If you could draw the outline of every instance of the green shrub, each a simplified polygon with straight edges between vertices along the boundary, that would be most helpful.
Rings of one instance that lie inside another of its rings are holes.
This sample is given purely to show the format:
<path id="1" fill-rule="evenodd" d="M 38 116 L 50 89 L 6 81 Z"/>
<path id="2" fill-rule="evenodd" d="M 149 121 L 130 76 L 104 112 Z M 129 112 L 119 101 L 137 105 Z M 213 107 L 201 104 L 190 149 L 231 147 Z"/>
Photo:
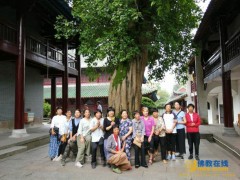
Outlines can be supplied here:
<path id="1" fill-rule="evenodd" d="M 208 119 L 205 118 L 201 118 L 201 124 L 204 125 L 208 125 Z"/>
<path id="2" fill-rule="evenodd" d="M 51 111 L 51 105 L 47 102 L 44 101 L 43 106 L 43 114 L 44 112 L 43 116 L 46 117 L 50 117 Z"/>
<path id="3" fill-rule="evenodd" d="M 157 107 L 154 102 L 154 101 L 147 97 L 142 97 L 142 98 L 141 102 L 142 106 L 150 108 L 157 108 Z"/>

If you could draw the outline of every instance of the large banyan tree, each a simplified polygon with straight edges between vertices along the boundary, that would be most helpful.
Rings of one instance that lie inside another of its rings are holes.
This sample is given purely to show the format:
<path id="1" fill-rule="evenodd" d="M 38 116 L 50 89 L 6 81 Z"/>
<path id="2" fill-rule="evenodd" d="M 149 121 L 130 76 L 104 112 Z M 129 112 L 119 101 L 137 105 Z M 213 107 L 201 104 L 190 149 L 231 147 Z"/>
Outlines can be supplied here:
<path id="1" fill-rule="evenodd" d="M 160 81 L 168 70 L 175 73 L 177 78 L 186 79 L 187 69 L 187 63 L 194 50 L 192 42 L 193 38 L 192 30 L 197 27 L 201 14 L 200 10 L 197 4 L 196 0 L 71 0 L 73 21 L 68 21 L 61 16 L 57 18 L 57 22 L 55 26 L 57 33 L 56 37 L 59 38 L 63 37 L 68 38 L 75 36 L 79 37 L 79 54 L 85 57 L 85 61 L 89 66 L 88 70 L 90 78 L 94 78 L 97 74 L 93 67 L 97 61 L 106 61 L 106 70 L 112 74 L 111 79 L 108 102 L 110 106 L 114 106 L 117 113 L 122 109 L 127 109 L 131 112 L 139 109 L 141 102 L 141 87 L 143 80 L 145 68 L 148 67 L 149 77 Z"/>

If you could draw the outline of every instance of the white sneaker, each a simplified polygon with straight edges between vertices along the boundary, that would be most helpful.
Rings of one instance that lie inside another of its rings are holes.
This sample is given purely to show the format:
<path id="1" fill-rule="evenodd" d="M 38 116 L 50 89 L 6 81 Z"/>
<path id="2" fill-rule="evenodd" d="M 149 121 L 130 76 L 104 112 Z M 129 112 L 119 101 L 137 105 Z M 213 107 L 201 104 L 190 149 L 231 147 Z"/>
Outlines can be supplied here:
<path id="1" fill-rule="evenodd" d="M 57 155 L 52 161 L 57 161 L 58 157 Z"/>
<path id="2" fill-rule="evenodd" d="M 56 161 L 61 161 L 62 157 L 62 155 L 58 156 L 60 157 L 57 157 Z"/>
<path id="3" fill-rule="evenodd" d="M 76 166 L 81 168 L 82 167 L 84 166 L 79 162 L 76 162 L 75 165 Z"/>

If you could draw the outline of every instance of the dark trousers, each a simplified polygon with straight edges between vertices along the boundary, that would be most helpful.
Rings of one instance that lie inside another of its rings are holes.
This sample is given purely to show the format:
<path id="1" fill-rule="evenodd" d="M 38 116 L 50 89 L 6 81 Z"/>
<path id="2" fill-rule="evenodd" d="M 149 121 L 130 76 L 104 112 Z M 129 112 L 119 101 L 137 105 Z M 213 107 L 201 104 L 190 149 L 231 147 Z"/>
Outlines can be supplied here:
<path id="1" fill-rule="evenodd" d="M 141 148 L 134 144 L 133 143 L 133 147 L 135 151 L 135 166 L 138 165 L 145 166 L 147 165 L 145 155 L 145 150 L 144 143 L 141 143 Z M 141 152 L 141 161 L 140 163 L 139 155 Z"/>
<path id="2" fill-rule="evenodd" d="M 185 139 L 185 128 L 181 128 L 183 129 L 177 129 L 177 133 L 176 148 L 176 152 L 179 152 L 181 154 L 186 154 Z"/>
<path id="3" fill-rule="evenodd" d="M 195 155 L 197 155 L 198 157 L 199 153 L 200 137 L 200 136 L 199 132 L 194 132 L 192 133 L 187 133 L 187 137 L 189 146 L 189 151 L 192 156 L 193 154 L 193 145 L 194 143 L 195 151 Z"/>
<path id="4" fill-rule="evenodd" d="M 58 155 L 59 157 L 62 153 L 63 156 L 66 146 L 67 146 L 67 142 L 61 142 L 59 146 Z"/>
<path id="5" fill-rule="evenodd" d="M 144 136 L 144 142 L 145 150 L 147 150 L 151 153 L 155 152 L 154 151 L 154 146 L 153 137 L 150 142 L 149 144 L 148 140 L 148 136 Z"/>
<path id="6" fill-rule="evenodd" d="M 157 151 L 159 146 L 160 139 L 158 138 L 160 138 L 159 135 L 155 135 L 155 134 L 151 137 L 153 138 L 154 150 L 155 151 Z"/>
<path id="7" fill-rule="evenodd" d="M 96 163 L 97 149 L 98 146 L 100 148 L 100 152 L 102 160 L 104 160 L 105 162 L 106 158 L 105 160 L 104 149 L 104 145 L 102 144 L 103 145 L 99 145 L 99 142 L 93 142 L 91 143 L 92 153 L 92 163 Z"/>
<path id="8" fill-rule="evenodd" d="M 162 137 L 159 137 L 161 152 L 161 154 L 162 160 L 166 160 L 166 136 Z"/>
<path id="9" fill-rule="evenodd" d="M 175 148 L 176 146 L 176 133 L 172 133 L 170 134 L 166 134 L 166 141 L 167 151 L 176 152 Z"/>

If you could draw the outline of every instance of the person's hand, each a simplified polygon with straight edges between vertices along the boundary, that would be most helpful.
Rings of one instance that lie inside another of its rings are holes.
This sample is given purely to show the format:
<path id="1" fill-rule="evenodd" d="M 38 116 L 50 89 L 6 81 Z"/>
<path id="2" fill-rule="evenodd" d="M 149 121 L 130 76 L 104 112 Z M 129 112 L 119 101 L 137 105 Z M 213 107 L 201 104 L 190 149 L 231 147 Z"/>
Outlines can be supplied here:
<path id="1" fill-rule="evenodd" d="M 152 136 L 149 136 L 148 139 L 149 144 L 150 143 L 152 139 Z"/>
<path id="2" fill-rule="evenodd" d="M 68 144 L 73 140 L 69 139 L 68 139 Z"/>
<path id="3" fill-rule="evenodd" d="M 164 124 L 162 127 L 163 130 L 166 130 L 166 128 Z"/>
<path id="4" fill-rule="evenodd" d="M 76 136 L 74 136 L 70 139 L 73 141 L 76 141 Z"/>
<path id="5" fill-rule="evenodd" d="M 116 123 L 112 121 L 111 124 L 111 126 L 114 126 L 115 124 Z"/>
<path id="6" fill-rule="evenodd" d="M 125 141 L 126 140 L 126 136 L 123 136 L 122 139 L 122 141 Z"/>
<path id="7" fill-rule="evenodd" d="M 81 143 L 85 143 L 83 142 L 85 141 L 83 137 L 81 137 L 80 140 Z"/>
<path id="8" fill-rule="evenodd" d="M 51 131 L 52 135 L 56 135 L 55 131 L 53 130 Z"/>
<path id="9" fill-rule="evenodd" d="M 156 130 L 155 133 L 155 135 L 159 135 L 160 134 L 160 130 Z"/>
<path id="10" fill-rule="evenodd" d="M 97 124 L 98 128 L 100 125 L 100 121 L 98 121 Z"/>
<path id="11" fill-rule="evenodd" d="M 195 126 L 195 123 L 191 123 L 191 126 Z"/>
<path id="12" fill-rule="evenodd" d="M 172 133 L 172 129 L 166 129 L 166 133 L 171 134 Z"/>

